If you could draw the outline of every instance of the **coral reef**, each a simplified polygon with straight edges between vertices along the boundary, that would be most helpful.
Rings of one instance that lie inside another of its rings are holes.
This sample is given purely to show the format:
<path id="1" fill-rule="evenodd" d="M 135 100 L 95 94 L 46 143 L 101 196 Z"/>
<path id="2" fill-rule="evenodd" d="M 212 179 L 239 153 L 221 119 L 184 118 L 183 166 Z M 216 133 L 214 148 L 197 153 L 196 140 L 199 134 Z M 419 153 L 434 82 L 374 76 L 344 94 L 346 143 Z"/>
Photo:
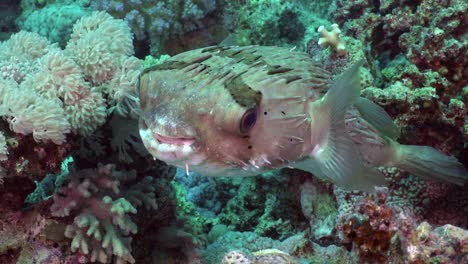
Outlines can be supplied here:
<path id="1" fill-rule="evenodd" d="M 399 143 L 432 146 L 446 154 L 455 156 L 468 167 L 467 71 L 466 0 L 381 1 L 347 0 L 240 0 L 236 1 L 214 0 L 155 1 L 137 0 L 25 0 L 19 1 L 3 0 L 0 6 L 0 263 L 188 263 L 192 264 L 285 263 L 468 263 L 468 187 L 425 180 L 393 167 L 379 169 L 385 176 L 387 186 L 368 193 L 344 190 L 304 172 L 288 168 L 249 178 L 213 178 L 173 168 L 150 158 L 138 135 L 139 98 L 137 84 L 141 69 L 161 63 L 171 55 L 194 48 L 212 45 L 279 45 L 306 52 L 335 78 L 356 61 L 365 61 L 361 70 L 362 95 L 383 107 L 401 129 Z"/>
<path id="2" fill-rule="evenodd" d="M 54 196 L 54 202 L 51 207 L 52 216 L 63 217 L 74 215 L 73 224 L 66 225 L 65 236 L 72 239 L 71 248 L 73 252 L 78 250 L 81 254 L 88 255 L 91 262 L 99 261 L 106 264 L 115 254 L 117 263 L 135 262 L 130 248 L 131 235 L 137 233 L 137 227 L 130 217 L 130 214 L 135 214 L 139 206 L 145 206 L 147 210 L 157 209 L 154 192 L 155 188 L 151 186 L 153 178 L 147 177 L 138 182 L 130 184 L 136 180 L 137 176 L 135 171 L 127 172 L 116 171 L 114 165 L 98 165 L 97 169 L 90 169 L 70 173 L 68 186 L 60 188 Z"/>
<path id="3" fill-rule="evenodd" d="M 158 2 L 144 0 L 126 1 L 100 0 L 98 1 L 92 1 L 91 6 L 92 8 L 105 11 L 118 18 L 124 19 L 129 25 L 138 40 L 148 39 L 150 43 L 152 55 L 160 55 L 164 48 L 164 42 L 170 38 L 176 36 L 195 30 L 204 25 L 201 22 L 205 17 L 216 9 L 216 0 L 198 0 L 194 1 L 190 0 L 178 1 L 156 1 Z"/>
<path id="4" fill-rule="evenodd" d="M 130 29 L 121 21 L 114 19 L 105 13 L 95 13 L 76 23 L 66 49 L 62 50 L 44 38 L 34 33 L 22 31 L 13 35 L 9 40 L 0 44 L 0 91 L 1 97 L 0 116 L 4 117 L 10 130 L 4 135 L 10 143 L 6 145 L 9 156 L 4 167 L 9 175 L 35 173 L 41 173 L 42 169 L 33 170 L 46 164 L 54 173 L 64 158 L 71 149 L 67 141 L 69 133 L 88 136 L 105 122 L 108 114 L 114 112 L 123 116 L 136 116 L 138 101 L 135 95 L 135 86 L 141 63 L 138 59 L 130 56 L 133 52 Z M 112 43 L 120 43 L 112 49 L 108 49 Z M 99 54 L 100 59 L 89 59 Z M 34 142 L 27 136 L 31 134 Z M 29 157 L 29 153 L 34 153 L 33 157 Z M 53 153 L 57 153 L 52 157 L 47 157 Z M 106 96 L 111 100 L 106 103 Z M 21 165 L 28 168 L 17 168 Z M 48 144 L 39 146 L 43 142 Z"/>
<path id="5" fill-rule="evenodd" d="M 413 263 L 463 263 L 468 261 L 468 250 L 466 247 L 466 242 L 468 238 L 468 232 L 464 229 L 449 224 L 440 227 L 434 228 L 426 222 L 423 222 L 417 226 L 410 229 L 402 229 L 399 235 L 402 239 L 402 243 L 404 250 L 407 254 L 408 260 Z"/>
<path id="6" fill-rule="evenodd" d="M 332 192 L 330 187 L 326 186 L 323 182 L 315 181 L 307 179 L 301 186 L 300 198 L 301 204 L 302 212 L 309 222 L 313 238 L 317 241 L 325 237 L 331 236 L 334 229 L 336 216 L 338 212 Z"/>
<path id="7" fill-rule="evenodd" d="M 66 4 L 60 3 L 49 4 L 41 8 L 32 7 L 25 10 L 23 12 L 16 22 L 18 26 L 21 30 L 38 33 L 38 34 L 47 38 L 51 43 L 59 43 L 61 47 L 64 47 L 68 41 L 72 32 L 73 24 L 82 17 L 87 16 L 91 13 L 90 9 L 83 6 L 75 1 L 75 3 Z"/>
<path id="8" fill-rule="evenodd" d="M 391 241 L 395 231 L 393 226 L 391 226 L 393 218 L 393 212 L 391 208 L 385 205 L 386 198 L 386 194 L 382 192 L 376 192 L 375 202 L 370 196 L 365 198 L 355 205 L 354 213 L 347 216 L 340 220 L 341 224 L 339 224 L 338 228 L 342 234 L 344 242 L 352 243 L 354 249 L 362 262 L 376 261 L 382 263 L 388 262 L 387 254 L 390 249 Z"/>
<path id="9" fill-rule="evenodd" d="M 234 251 L 228 252 L 223 258 L 221 262 L 223 264 L 265 264 L 269 263 L 286 264 L 291 264 L 296 263 L 288 254 L 279 250 L 270 249 L 258 251 L 253 253 L 253 256 L 246 256 L 240 252 Z"/>

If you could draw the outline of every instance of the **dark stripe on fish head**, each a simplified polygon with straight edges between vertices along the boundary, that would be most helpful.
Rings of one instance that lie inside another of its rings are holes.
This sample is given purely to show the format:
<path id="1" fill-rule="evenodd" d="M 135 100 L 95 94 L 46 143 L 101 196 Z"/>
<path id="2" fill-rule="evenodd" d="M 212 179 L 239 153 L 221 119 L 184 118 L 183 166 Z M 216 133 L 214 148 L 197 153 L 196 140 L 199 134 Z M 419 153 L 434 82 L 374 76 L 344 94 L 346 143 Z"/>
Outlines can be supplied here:
<path id="1" fill-rule="evenodd" d="M 262 97 L 262 93 L 260 91 L 256 91 L 249 86 L 243 81 L 241 76 L 237 76 L 225 82 L 224 86 L 229 92 L 236 103 L 247 109 L 256 108 L 260 103 Z"/>

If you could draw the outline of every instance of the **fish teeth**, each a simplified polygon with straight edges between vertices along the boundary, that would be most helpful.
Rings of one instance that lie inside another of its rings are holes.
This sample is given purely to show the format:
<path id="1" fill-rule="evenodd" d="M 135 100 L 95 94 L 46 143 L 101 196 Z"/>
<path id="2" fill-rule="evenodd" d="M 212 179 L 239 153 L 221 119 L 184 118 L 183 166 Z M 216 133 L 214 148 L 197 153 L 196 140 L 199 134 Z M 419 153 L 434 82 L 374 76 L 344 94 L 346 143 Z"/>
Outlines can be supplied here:
<path id="1" fill-rule="evenodd" d="M 183 145 L 181 149 L 181 153 L 184 157 L 185 156 L 189 155 L 193 151 L 190 145 Z"/>
<path id="2" fill-rule="evenodd" d="M 162 143 L 164 144 L 159 144 L 158 148 L 158 152 L 175 152 L 180 148 L 177 145 L 173 144 L 166 144 Z"/>

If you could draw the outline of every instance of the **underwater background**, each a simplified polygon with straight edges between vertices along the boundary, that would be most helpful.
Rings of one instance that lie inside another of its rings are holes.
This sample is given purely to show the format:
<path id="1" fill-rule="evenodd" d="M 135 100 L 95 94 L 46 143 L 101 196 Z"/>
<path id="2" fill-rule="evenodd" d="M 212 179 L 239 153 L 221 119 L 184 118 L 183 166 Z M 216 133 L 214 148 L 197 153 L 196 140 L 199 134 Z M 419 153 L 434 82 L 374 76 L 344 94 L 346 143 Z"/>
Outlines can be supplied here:
<path id="1" fill-rule="evenodd" d="M 138 76 L 142 70 L 181 52 L 213 45 L 275 45 L 305 52 L 335 77 L 357 61 L 366 61 L 361 70 L 362 95 L 383 107 L 401 129 L 400 143 L 431 146 L 458 159 L 468 168 L 468 123 L 466 106 L 468 102 L 468 2 L 463 0 L 322 0 L 157 0 L 99 1 L 83 0 L 0 0 L 0 263 L 173 263 L 202 264 L 363 263 L 468 263 L 468 187 L 420 179 L 396 168 L 380 168 L 389 186 L 376 188 L 374 192 L 347 191 L 302 171 L 287 168 L 253 177 L 238 178 L 208 177 L 172 167 L 152 158 L 142 144 L 138 132 L 139 101 L 137 88 Z"/>

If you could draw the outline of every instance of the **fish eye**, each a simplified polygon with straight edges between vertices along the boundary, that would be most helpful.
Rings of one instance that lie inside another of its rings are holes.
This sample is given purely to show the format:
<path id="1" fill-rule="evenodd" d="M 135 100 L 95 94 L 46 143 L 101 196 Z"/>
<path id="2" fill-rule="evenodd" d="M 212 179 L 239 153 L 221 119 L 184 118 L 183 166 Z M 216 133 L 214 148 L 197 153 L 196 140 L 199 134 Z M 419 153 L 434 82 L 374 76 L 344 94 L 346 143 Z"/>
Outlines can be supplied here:
<path id="1" fill-rule="evenodd" d="M 245 134 L 249 132 L 255 124 L 257 119 L 257 112 L 255 108 L 254 108 L 247 110 L 243 115 L 240 122 L 240 132 L 243 134 Z"/>

